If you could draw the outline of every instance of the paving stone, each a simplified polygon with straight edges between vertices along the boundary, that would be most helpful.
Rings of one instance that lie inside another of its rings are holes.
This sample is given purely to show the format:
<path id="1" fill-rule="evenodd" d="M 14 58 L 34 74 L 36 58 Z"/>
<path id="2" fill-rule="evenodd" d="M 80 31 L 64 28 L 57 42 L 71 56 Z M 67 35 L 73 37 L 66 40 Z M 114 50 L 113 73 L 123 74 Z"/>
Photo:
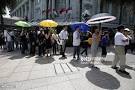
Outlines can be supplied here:
<path id="1" fill-rule="evenodd" d="M 75 90 L 70 82 L 71 81 L 65 81 L 67 82 L 63 82 L 51 85 L 48 85 L 48 90 Z"/>
<path id="2" fill-rule="evenodd" d="M 98 87 L 97 87 L 91 83 L 89 82 L 85 79 L 76 79 L 74 80 L 70 80 L 72 84 L 75 89 L 76 90 L 104 90 L 102 89 Z"/>
<path id="3" fill-rule="evenodd" d="M 19 73 L 14 73 L 8 78 L 7 82 L 9 82 L 22 81 L 27 80 L 29 75 L 29 72 L 17 72 Z"/>
<path id="4" fill-rule="evenodd" d="M 29 80 L 30 79 L 34 79 L 46 77 L 55 76 L 55 71 L 53 70 L 42 70 L 38 71 L 32 71 L 30 74 Z"/>
<path id="5" fill-rule="evenodd" d="M 32 65 L 27 66 L 29 65 L 25 66 L 20 66 L 16 68 L 14 72 L 30 72 L 32 68 Z"/>
<path id="6" fill-rule="evenodd" d="M 43 65 L 34 65 L 32 69 L 33 71 L 40 70 L 50 69 L 54 69 L 53 65 L 51 64 L 45 64 Z"/>
<path id="7" fill-rule="evenodd" d="M 25 90 L 37 88 L 42 87 L 48 85 L 48 78 L 41 78 L 39 79 L 35 79 L 22 82 L 22 86 L 19 88 Z"/>
<path id="8" fill-rule="evenodd" d="M 67 76 L 70 80 L 75 79 L 82 78 L 86 78 L 84 77 L 83 76 L 83 75 L 79 73 L 77 73 L 68 75 Z"/>
<path id="9" fill-rule="evenodd" d="M 4 68 L 0 69 L 0 78 L 2 78 L 3 76 L 3 78 L 11 75 L 11 74 L 14 70 L 14 68 Z"/>
<path id="10" fill-rule="evenodd" d="M 0 78 L 0 85 L 2 83 L 6 83 L 8 79 L 7 77 L 5 78 L 1 77 L 3 78 Z"/>
<path id="11" fill-rule="evenodd" d="M 45 87 L 42 87 L 30 89 L 28 90 L 48 90 L 47 87 L 48 86 L 43 86 Z"/>
<path id="12" fill-rule="evenodd" d="M 58 83 L 64 82 L 69 80 L 67 76 L 63 75 L 58 75 L 60 76 L 52 77 L 48 78 L 47 80 L 49 85 L 53 84 Z"/>

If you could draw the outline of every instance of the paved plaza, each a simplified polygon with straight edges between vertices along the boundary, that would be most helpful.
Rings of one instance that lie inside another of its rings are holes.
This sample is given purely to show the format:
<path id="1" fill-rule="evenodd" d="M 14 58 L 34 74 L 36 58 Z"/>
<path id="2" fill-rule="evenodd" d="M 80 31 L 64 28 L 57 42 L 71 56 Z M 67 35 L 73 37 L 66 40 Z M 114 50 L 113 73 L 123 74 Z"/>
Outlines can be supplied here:
<path id="1" fill-rule="evenodd" d="M 90 52 L 88 57 L 81 56 L 81 61 L 79 62 L 74 61 L 73 58 L 72 54 L 73 52 L 73 48 L 67 48 L 66 54 L 67 56 L 66 60 L 60 57 L 62 56 L 58 55 L 57 55 L 49 57 L 38 57 L 37 55 L 32 57 L 28 55 L 21 55 L 20 51 L 8 52 L 0 50 L 0 90 L 135 90 L 135 55 L 130 53 L 130 50 L 127 56 L 127 65 L 126 70 L 131 74 L 129 75 L 125 75 L 111 68 L 111 64 L 114 58 L 114 53 L 112 48 L 108 49 L 107 61 L 105 62 L 101 62 L 99 57 L 101 52 L 100 49 L 95 64 L 98 68 L 98 69 L 94 68 L 90 68 L 88 64 L 88 60 L 91 58 Z"/>

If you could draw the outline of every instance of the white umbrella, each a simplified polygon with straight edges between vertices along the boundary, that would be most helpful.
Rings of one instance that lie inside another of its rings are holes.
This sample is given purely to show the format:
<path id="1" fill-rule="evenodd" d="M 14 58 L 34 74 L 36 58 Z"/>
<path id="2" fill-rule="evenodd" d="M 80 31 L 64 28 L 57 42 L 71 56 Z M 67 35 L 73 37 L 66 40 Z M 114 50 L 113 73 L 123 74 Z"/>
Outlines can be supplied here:
<path id="1" fill-rule="evenodd" d="M 116 19 L 116 17 L 111 15 L 108 13 L 100 13 L 98 14 L 97 14 L 91 17 L 91 19 L 90 19 L 85 23 L 90 24 L 97 24 L 101 23 L 108 22 L 112 21 Z"/>

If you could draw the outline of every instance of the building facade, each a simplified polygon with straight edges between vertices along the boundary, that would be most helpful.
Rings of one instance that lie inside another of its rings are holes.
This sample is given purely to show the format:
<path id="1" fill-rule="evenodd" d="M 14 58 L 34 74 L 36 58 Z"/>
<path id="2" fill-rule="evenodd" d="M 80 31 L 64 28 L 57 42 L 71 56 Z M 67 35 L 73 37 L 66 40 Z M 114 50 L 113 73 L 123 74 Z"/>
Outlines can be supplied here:
<path id="1" fill-rule="evenodd" d="M 109 13 L 117 17 L 117 20 L 114 21 L 106 24 L 106 23 L 102 25 L 108 26 L 110 27 L 120 25 L 118 24 L 123 24 L 127 26 L 135 26 L 135 1 L 131 0 L 17 0 L 17 4 L 15 8 L 11 11 L 11 16 L 15 16 L 19 17 L 28 18 L 28 21 L 32 21 L 37 22 L 41 20 L 48 19 L 52 19 L 59 22 L 68 22 L 81 21 L 85 21 L 91 17 L 91 16 L 96 14 L 99 13 Z"/>

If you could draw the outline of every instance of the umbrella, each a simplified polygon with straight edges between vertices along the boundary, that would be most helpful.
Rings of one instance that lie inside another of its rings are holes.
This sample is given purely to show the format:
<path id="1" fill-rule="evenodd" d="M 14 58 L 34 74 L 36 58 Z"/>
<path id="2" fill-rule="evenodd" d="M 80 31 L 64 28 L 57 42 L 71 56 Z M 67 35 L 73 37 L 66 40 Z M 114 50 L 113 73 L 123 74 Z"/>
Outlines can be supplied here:
<path id="1" fill-rule="evenodd" d="M 14 24 L 21 27 L 29 27 L 32 26 L 28 23 L 24 21 L 18 21 Z"/>
<path id="2" fill-rule="evenodd" d="M 75 22 L 77 23 L 72 23 L 71 26 L 72 30 L 75 30 L 77 26 L 78 27 L 79 27 L 82 32 L 87 32 L 89 29 L 89 25 L 83 22 Z"/>
<path id="3" fill-rule="evenodd" d="M 98 14 L 97 14 L 91 17 L 91 19 L 90 19 L 85 23 L 90 24 L 96 24 L 101 23 L 108 22 L 112 21 L 116 19 L 116 17 L 111 15 L 108 13 L 100 13 Z"/>
<path id="4" fill-rule="evenodd" d="M 43 27 L 57 27 L 58 25 L 58 23 L 52 20 L 44 20 L 40 22 L 39 25 Z"/>

